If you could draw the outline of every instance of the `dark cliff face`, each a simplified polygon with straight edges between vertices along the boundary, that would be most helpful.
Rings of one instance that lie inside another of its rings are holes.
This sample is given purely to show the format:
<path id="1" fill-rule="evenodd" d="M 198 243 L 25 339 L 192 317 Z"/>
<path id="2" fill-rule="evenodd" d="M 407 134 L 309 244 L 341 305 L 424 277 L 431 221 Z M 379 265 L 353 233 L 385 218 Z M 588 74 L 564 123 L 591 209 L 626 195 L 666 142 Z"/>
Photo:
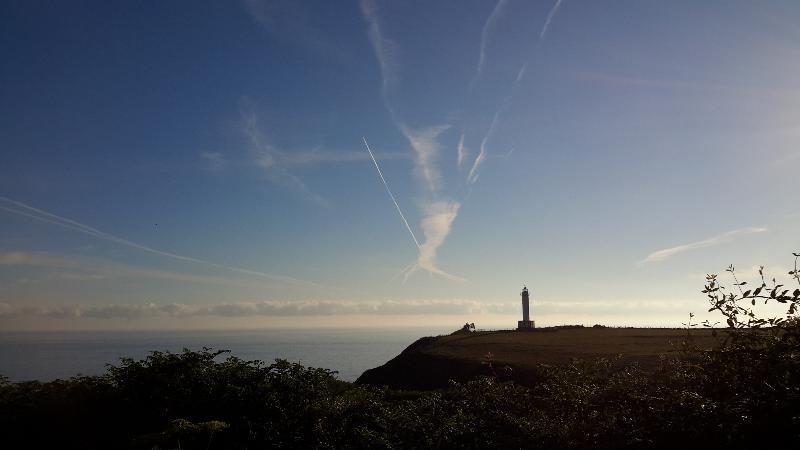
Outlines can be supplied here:
<path id="1" fill-rule="evenodd" d="M 438 337 L 423 337 L 413 343 L 397 356 L 381 366 L 366 371 L 356 380 L 356 384 L 364 384 L 378 386 L 386 386 L 393 389 L 425 390 L 442 388 L 447 386 L 449 380 L 466 381 L 480 375 L 487 375 L 492 372 L 478 360 L 472 361 L 458 360 L 430 354 L 425 351 L 437 345 Z"/>

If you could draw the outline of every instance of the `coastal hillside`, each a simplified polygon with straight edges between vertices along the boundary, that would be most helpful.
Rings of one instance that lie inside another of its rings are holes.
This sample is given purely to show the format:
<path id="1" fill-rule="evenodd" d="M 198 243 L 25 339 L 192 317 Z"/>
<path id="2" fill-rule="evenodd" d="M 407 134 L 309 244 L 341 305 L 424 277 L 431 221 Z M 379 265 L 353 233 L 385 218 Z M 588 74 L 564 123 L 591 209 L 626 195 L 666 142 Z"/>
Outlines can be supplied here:
<path id="1" fill-rule="evenodd" d="M 662 354 L 676 354 L 687 344 L 710 348 L 718 345 L 723 337 L 712 335 L 712 330 L 706 329 L 691 330 L 679 329 L 580 327 L 549 327 L 523 332 L 517 331 L 461 332 L 443 336 L 420 338 L 396 357 L 381 366 L 365 371 L 356 382 L 361 384 L 384 385 L 398 389 L 432 389 L 446 386 L 449 380 L 465 381 L 477 375 L 495 375 L 527 386 L 536 381 L 538 365 L 564 365 L 576 358 L 584 360 L 607 358 L 618 366 L 635 362 L 644 368 L 654 368 Z"/>

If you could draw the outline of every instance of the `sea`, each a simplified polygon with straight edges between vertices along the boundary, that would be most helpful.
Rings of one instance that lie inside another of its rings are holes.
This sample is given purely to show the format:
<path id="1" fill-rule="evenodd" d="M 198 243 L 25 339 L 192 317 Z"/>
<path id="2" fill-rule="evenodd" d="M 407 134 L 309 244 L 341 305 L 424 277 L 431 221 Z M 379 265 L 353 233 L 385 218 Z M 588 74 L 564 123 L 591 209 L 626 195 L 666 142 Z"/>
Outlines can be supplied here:
<path id="1" fill-rule="evenodd" d="M 47 381 L 82 375 L 97 375 L 105 373 L 108 364 L 118 364 L 122 356 L 142 360 L 153 350 L 179 352 L 183 349 L 199 350 L 204 347 L 229 350 L 231 355 L 248 360 L 259 360 L 269 363 L 278 358 L 300 363 L 306 366 L 324 368 L 337 371 L 337 377 L 346 381 L 353 381 L 366 370 L 381 365 L 395 356 L 420 337 L 444 334 L 453 330 L 425 328 L 392 328 L 388 329 L 319 329 L 208 331 L 182 331 L 24 332 L 0 332 L 0 374 L 13 382 L 34 380 Z"/>

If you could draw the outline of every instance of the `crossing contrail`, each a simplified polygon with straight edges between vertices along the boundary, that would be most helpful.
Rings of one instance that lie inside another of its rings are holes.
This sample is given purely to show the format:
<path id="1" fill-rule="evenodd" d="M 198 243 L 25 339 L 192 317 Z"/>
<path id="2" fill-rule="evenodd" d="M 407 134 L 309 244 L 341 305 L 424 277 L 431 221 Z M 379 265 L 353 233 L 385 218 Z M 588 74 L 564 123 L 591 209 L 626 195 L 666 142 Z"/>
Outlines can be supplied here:
<path id="1" fill-rule="evenodd" d="M 364 136 L 362 139 L 370 156 L 373 161 L 377 171 L 385 187 L 387 192 L 391 198 L 399 214 L 411 236 L 418 250 L 420 249 L 420 245 L 413 231 L 405 217 L 397 201 L 391 191 L 386 180 L 385 179 L 373 154 Z"/>

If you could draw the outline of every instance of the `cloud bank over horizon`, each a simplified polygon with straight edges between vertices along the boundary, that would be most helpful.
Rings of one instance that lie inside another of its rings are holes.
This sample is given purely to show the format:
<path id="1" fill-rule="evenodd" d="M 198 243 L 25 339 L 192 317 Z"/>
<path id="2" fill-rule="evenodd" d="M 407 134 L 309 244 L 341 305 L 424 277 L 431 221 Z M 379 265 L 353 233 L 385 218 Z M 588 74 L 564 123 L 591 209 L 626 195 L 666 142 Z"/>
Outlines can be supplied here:
<path id="1" fill-rule="evenodd" d="M 115 304 L 82 304 L 16 305 L 0 302 L 0 320 L 13 320 L 22 318 L 73 319 L 118 319 L 132 321 L 154 318 L 186 319 L 203 317 L 232 318 L 282 317 L 287 318 L 349 316 L 407 316 L 411 317 L 442 316 L 474 317 L 476 322 L 491 316 L 506 318 L 508 327 L 513 328 L 516 324 L 514 319 L 521 316 L 521 302 L 508 301 L 499 302 L 453 299 L 420 300 L 416 299 L 396 299 L 379 301 L 319 300 L 307 300 L 291 301 L 267 300 L 248 302 L 224 302 L 208 304 L 169 303 Z M 553 319 L 559 320 L 572 314 L 585 319 L 592 316 L 606 318 L 636 311 L 646 311 L 647 315 L 659 316 L 666 312 L 673 312 L 675 308 L 697 310 L 696 317 L 704 316 L 702 304 L 692 300 L 669 299 L 651 300 L 598 300 L 534 300 L 532 307 L 532 316 L 535 320 L 553 325 L 568 324 L 568 322 L 552 323 Z M 671 326 L 680 327 L 677 322 Z"/>
<path id="2" fill-rule="evenodd" d="M 517 310 L 516 305 L 499 303 L 488 303 L 469 300 L 390 300 L 359 302 L 351 301 L 309 300 L 307 301 L 271 301 L 222 303 L 210 305 L 199 305 L 176 303 L 158 304 L 154 303 L 138 304 L 77 305 L 44 305 L 28 306 L 0 303 L 0 319 L 12 319 L 20 317 L 40 317 L 66 319 L 90 318 L 134 320 L 155 317 L 167 317 L 178 318 L 211 316 L 220 317 L 289 316 L 382 315 L 464 315 L 509 314 Z"/>

